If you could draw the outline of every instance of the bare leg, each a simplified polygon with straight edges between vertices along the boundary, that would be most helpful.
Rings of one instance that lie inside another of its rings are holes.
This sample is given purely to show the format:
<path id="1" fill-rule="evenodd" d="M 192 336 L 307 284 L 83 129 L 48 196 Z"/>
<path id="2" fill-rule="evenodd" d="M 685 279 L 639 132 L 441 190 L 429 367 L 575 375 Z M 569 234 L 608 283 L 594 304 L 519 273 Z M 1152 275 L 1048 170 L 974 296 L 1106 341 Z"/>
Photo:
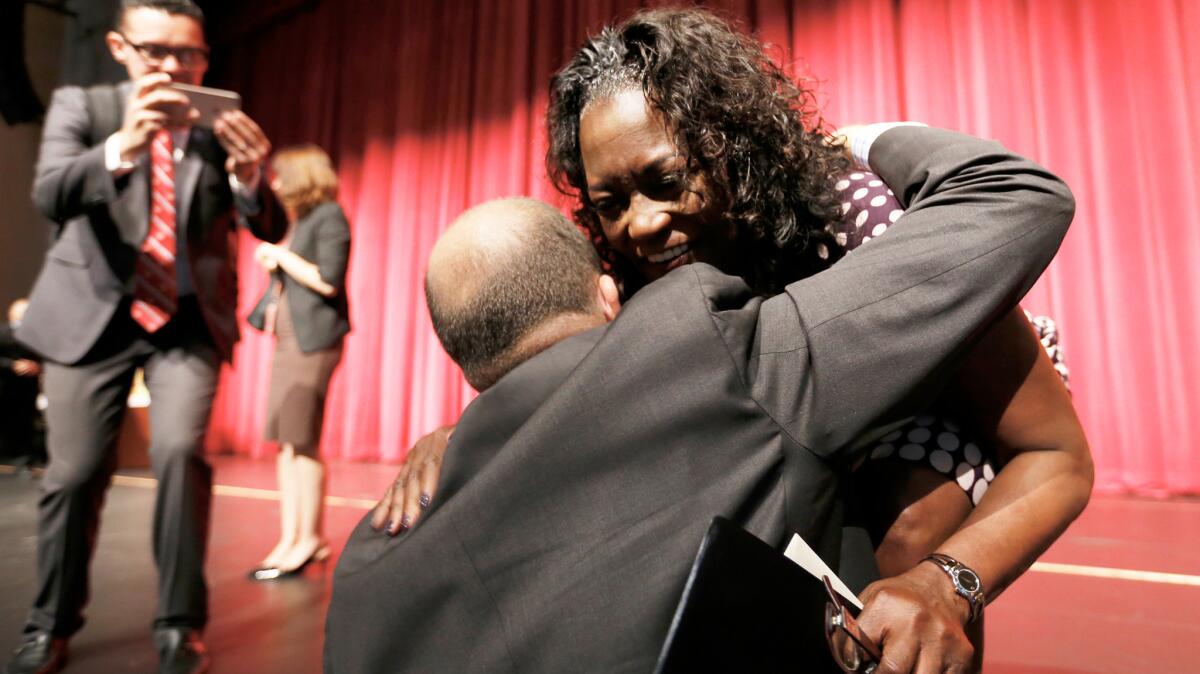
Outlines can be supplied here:
<path id="1" fill-rule="evenodd" d="M 293 547 L 281 561 L 278 567 L 284 571 L 289 571 L 302 565 L 311 557 L 319 561 L 325 558 L 328 554 L 327 546 L 321 534 L 322 513 L 324 490 L 325 468 L 313 448 L 311 452 L 297 449 L 292 466 L 292 476 L 296 489 L 295 505 L 296 509 L 296 535 Z"/>
<path id="2" fill-rule="evenodd" d="M 294 467 L 296 459 L 293 445 L 284 442 L 280 448 L 276 463 L 278 488 L 280 492 L 279 508 L 280 516 L 280 539 L 275 547 L 262 562 L 263 567 L 278 567 L 286 558 L 295 545 L 298 530 L 297 525 L 297 486 Z"/>

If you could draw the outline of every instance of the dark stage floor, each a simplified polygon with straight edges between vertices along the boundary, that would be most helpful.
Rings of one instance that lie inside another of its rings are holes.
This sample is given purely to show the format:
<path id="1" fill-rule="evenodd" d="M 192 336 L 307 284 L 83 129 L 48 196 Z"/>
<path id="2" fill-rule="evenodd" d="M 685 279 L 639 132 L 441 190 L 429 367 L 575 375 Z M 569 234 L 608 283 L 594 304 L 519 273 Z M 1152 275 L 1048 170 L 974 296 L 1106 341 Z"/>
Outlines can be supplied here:
<path id="1" fill-rule="evenodd" d="M 217 482 L 208 565 L 211 621 L 205 636 L 214 660 L 213 674 L 320 673 L 325 607 L 329 598 L 331 565 L 308 569 L 304 577 L 272 583 L 256 583 L 245 579 L 245 573 L 270 550 L 278 534 L 275 494 L 264 489 L 274 487 L 273 462 L 219 458 L 214 461 Z M 155 672 L 158 661 L 149 637 L 156 593 L 156 577 L 150 546 L 153 483 L 144 472 L 122 472 L 109 492 L 93 566 L 92 599 L 85 628 L 72 639 L 70 672 L 92 674 Z M 0 473 L 0 650 L 4 661 L 15 646 L 34 590 L 37 481 Z M 395 473 L 395 467 L 345 464 L 334 467 L 330 479 L 331 504 L 325 509 L 326 531 L 337 552 L 370 503 L 381 493 Z"/>
<path id="2" fill-rule="evenodd" d="M 1083 516 L 1031 571 L 988 609 L 986 673 L 993 674 L 1116 674 L 1196 671 L 1196 644 L 1200 642 L 1200 503 L 1193 501 L 1158 502 L 1097 496 Z M 267 552 L 277 536 L 273 462 L 218 457 L 215 461 L 217 484 L 208 568 L 212 621 L 205 637 L 214 657 L 213 674 L 302 674 L 319 671 L 325 606 L 329 595 L 331 566 L 311 569 L 304 578 L 265 584 L 245 580 L 245 572 Z M 155 573 L 149 549 L 153 485 L 142 472 L 120 474 L 108 496 L 94 566 L 89 622 L 71 643 L 72 662 L 66 671 L 93 674 L 154 672 L 157 660 L 148 635 L 155 599 Z M 0 658 L 15 646 L 33 590 L 37 483 L 0 468 Z M 395 474 L 395 466 L 333 464 L 325 527 L 337 553 L 350 530 Z"/>

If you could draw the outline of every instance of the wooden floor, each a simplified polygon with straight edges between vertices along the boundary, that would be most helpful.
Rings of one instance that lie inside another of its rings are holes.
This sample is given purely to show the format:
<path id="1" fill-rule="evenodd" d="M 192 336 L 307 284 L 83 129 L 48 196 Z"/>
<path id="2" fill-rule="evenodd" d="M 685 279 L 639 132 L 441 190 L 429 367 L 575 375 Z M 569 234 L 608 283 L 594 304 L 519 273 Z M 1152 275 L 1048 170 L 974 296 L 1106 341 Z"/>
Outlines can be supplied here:
<path id="1" fill-rule="evenodd" d="M 1200 502 L 1096 497 L 1083 516 L 1031 571 L 988 608 L 986 673 L 994 674 L 1116 674 L 1199 671 L 1200 636 Z M 321 671 L 324 610 L 330 591 L 330 566 L 310 569 L 305 577 L 274 583 L 253 583 L 244 574 L 269 550 L 277 534 L 273 462 L 219 457 L 214 462 L 217 483 L 208 568 L 212 620 L 205 637 L 214 658 L 213 674 L 301 674 Z M 101 674 L 155 672 L 156 661 L 148 632 L 154 609 L 156 577 L 150 553 L 150 523 L 154 482 L 137 472 L 120 474 L 108 496 L 92 574 L 92 599 L 85 628 L 72 640 L 70 672 Z M 15 647 L 33 592 L 37 482 L 0 469 L 0 653 Z M 342 464 L 331 466 L 326 528 L 337 553 L 349 532 L 394 476 L 394 466 Z"/>

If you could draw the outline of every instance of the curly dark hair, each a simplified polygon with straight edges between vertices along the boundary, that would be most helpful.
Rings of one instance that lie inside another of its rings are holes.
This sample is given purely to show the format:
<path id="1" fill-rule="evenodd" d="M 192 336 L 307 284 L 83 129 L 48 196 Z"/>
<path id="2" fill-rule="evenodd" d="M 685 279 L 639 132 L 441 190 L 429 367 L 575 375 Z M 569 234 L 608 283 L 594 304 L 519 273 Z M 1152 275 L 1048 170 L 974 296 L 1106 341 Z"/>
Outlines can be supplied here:
<path id="1" fill-rule="evenodd" d="M 796 84 L 764 54 L 761 44 L 709 11 L 694 8 L 644 10 L 588 40 L 552 79 L 547 120 L 549 143 L 546 168 L 558 191 L 578 198 L 580 206 L 574 214 L 628 290 L 642 283 L 636 272 L 607 246 L 594 205 L 589 201 L 579 139 L 580 118 L 587 105 L 638 85 L 674 135 L 675 145 L 688 156 L 689 170 L 704 173 L 728 206 L 724 217 L 734 223 L 749 257 L 743 276 L 757 294 L 770 295 L 780 292 L 786 284 L 825 269 L 843 253 L 826 227 L 841 217 L 840 202 L 832 185 L 851 165 L 839 149 L 824 143 L 825 124 L 817 109 L 814 91 Z"/>

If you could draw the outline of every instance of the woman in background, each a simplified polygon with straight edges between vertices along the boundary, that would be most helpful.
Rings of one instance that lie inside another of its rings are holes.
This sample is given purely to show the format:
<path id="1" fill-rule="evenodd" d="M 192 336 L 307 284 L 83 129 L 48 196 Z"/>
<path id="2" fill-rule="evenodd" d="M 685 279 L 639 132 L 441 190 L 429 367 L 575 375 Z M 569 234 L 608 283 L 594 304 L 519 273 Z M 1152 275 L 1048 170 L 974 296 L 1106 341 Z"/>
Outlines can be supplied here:
<path id="1" fill-rule="evenodd" d="M 344 336 L 350 330 L 345 279 L 350 243 L 349 223 L 336 200 L 338 183 L 330 157 L 316 145 L 301 145 L 281 149 L 272 160 L 270 186 L 286 212 L 289 224 L 286 236 L 277 244 L 261 243 L 255 251 L 255 261 L 270 274 L 270 285 L 248 319 L 251 325 L 276 337 L 264 439 L 280 443 L 276 469 L 280 495 L 280 540 L 258 567 L 249 573 L 253 580 L 269 580 L 299 574 L 310 562 L 326 560 L 330 551 L 321 533 L 321 513 L 324 491 L 325 470 L 318 453 L 323 421 L 325 395 L 333 372 L 341 358 Z"/>

